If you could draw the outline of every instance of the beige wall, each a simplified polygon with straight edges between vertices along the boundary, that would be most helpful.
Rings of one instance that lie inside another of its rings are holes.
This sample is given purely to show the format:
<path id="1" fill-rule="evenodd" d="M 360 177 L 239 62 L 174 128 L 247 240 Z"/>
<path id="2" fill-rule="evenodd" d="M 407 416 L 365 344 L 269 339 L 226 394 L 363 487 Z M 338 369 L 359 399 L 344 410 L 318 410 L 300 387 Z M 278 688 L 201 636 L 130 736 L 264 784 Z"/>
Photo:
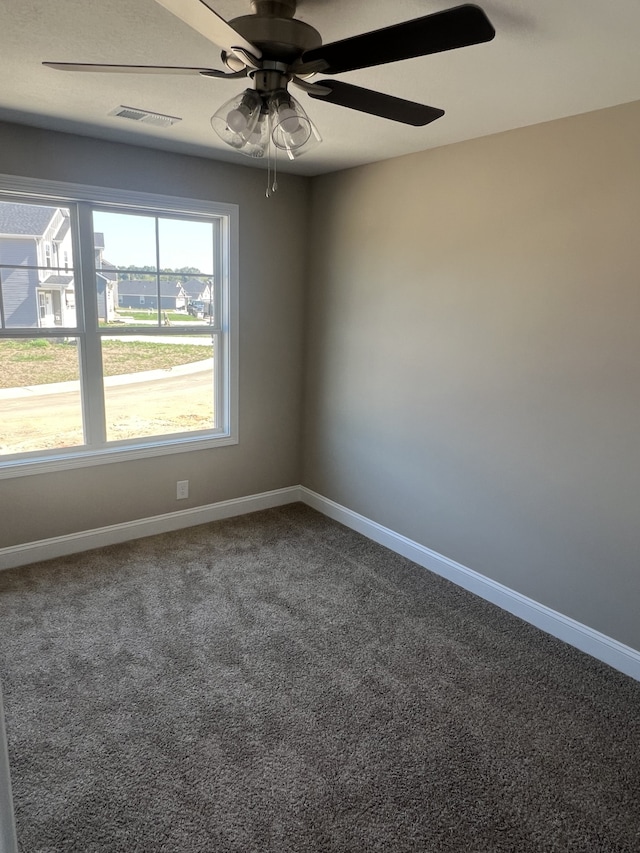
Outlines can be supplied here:
<path id="1" fill-rule="evenodd" d="M 304 485 L 546 605 L 640 650 L 640 102 L 330 175 L 314 180 L 308 331 Z"/>
<path id="2" fill-rule="evenodd" d="M 239 445 L 222 448 L 22 478 L 0 480 L 0 547 L 76 532 L 300 483 L 300 440 L 302 321 L 308 194 L 308 180 L 282 174 L 277 195 L 266 200 L 264 171 L 20 126 L 0 123 L 0 173 L 65 181 L 235 203 L 240 205 L 240 344 Z M 175 493 L 177 479 L 190 479 L 190 498 L 177 504 Z M 287 238 L 287 264 L 272 263 L 274 245 L 279 245 L 285 234 Z"/>

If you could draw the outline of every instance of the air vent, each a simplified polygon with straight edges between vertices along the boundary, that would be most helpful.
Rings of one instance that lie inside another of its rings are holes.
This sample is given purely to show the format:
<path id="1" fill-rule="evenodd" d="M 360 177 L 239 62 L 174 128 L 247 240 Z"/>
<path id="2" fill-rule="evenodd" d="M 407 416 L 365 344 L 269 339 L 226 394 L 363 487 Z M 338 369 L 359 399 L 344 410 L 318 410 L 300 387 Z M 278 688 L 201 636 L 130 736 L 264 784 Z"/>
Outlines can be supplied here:
<path id="1" fill-rule="evenodd" d="M 161 127 L 168 127 L 182 120 L 181 118 L 162 114 L 145 110 L 121 105 L 116 108 L 108 114 L 111 115 L 143 123 Z"/>

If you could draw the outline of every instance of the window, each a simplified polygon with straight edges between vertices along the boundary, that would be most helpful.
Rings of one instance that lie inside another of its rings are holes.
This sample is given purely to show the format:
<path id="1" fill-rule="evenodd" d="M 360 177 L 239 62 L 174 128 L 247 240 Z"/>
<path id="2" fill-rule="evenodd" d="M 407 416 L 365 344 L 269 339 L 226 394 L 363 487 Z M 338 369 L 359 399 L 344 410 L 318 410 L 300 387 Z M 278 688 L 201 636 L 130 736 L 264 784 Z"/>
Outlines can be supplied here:
<path id="1" fill-rule="evenodd" d="M 47 301 L 46 297 L 47 295 L 44 291 L 39 291 L 38 294 L 39 310 L 39 314 L 41 325 L 47 314 Z"/>
<path id="2" fill-rule="evenodd" d="M 237 218 L 237 209 L 233 206 L 0 177 L 0 477 L 234 443 L 236 432 Z M 187 310 L 192 297 L 206 304 L 204 311 L 194 313 Z M 51 243 L 58 247 L 52 262 Z"/>

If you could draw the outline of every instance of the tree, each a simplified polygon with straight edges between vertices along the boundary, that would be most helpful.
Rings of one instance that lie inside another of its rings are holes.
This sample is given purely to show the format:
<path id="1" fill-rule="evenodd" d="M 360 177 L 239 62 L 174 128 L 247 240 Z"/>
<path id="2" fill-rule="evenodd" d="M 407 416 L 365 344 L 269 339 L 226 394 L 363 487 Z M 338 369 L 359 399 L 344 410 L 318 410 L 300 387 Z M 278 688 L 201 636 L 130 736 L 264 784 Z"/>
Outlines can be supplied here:
<path id="1" fill-rule="evenodd" d="M 119 280 L 124 281 L 133 279 L 142 280 L 151 280 L 155 279 L 156 269 L 153 265 L 135 266 L 135 272 L 132 272 L 132 267 L 128 266 L 120 266 L 116 268 L 119 270 L 127 270 L 127 272 L 119 272 Z M 162 268 L 159 273 L 164 276 L 170 275 L 183 282 L 188 280 L 192 275 L 201 275 L 200 269 L 193 267 L 186 266 L 177 269 L 167 268 Z"/>

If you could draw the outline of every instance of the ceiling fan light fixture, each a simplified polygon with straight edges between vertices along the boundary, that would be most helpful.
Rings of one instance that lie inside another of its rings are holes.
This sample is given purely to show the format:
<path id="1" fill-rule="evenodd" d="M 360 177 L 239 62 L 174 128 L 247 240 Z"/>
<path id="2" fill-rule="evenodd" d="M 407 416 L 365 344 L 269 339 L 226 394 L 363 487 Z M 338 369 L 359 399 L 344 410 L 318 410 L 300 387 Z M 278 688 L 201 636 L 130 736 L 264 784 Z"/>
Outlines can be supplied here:
<path id="1" fill-rule="evenodd" d="M 241 153 L 255 159 L 268 157 L 270 143 L 278 150 L 285 151 L 289 159 L 293 160 L 315 147 L 321 140 L 321 136 L 298 101 L 284 89 L 278 89 L 272 92 L 264 92 L 248 89 L 225 102 L 210 119 L 212 127 L 224 142 Z"/>
<path id="2" fill-rule="evenodd" d="M 249 141 L 252 136 L 259 121 L 262 108 L 262 98 L 254 89 L 246 89 L 245 91 L 233 97 L 223 104 L 211 117 L 211 126 L 225 143 L 237 149 L 242 149 Z"/>

